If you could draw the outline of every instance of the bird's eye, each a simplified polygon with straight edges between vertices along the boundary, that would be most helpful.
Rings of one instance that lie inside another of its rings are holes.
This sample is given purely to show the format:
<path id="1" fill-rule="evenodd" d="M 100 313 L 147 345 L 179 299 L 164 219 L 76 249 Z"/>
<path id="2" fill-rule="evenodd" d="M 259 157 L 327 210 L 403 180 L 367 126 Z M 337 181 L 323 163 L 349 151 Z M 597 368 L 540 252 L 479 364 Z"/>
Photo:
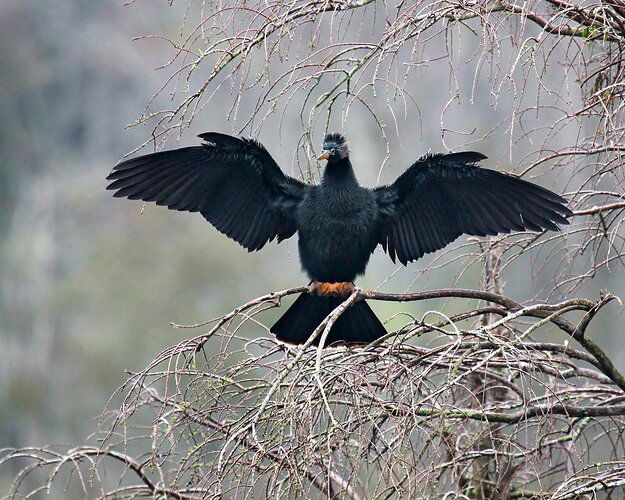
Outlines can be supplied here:
<path id="1" fill-rule="evenodd" d="M 330 154 L 333 154 L 331 155 L 335 154 L 336 151 L 335 148 L 331 148 L 330 150 Z"/>

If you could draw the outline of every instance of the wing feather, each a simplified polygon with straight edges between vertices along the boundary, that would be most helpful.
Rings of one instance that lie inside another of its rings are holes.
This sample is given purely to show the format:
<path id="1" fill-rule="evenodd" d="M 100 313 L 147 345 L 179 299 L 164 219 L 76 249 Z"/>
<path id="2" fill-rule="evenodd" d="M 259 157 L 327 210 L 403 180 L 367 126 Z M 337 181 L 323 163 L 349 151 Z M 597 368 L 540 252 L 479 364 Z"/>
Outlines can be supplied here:
<path id="1" fill-rule="evenodd" d="M 440 249 L 464 233 L 473 235 L 482 236 L 525 230 L 538 231 L 559 229 L 557 224 L 567 224 L 572 213 L 566 206 L 566 200 L 553 192 L 529 182 L 506 174 L 478 167 L 476 163 L 486 158 L 483 154 L 473 152 L 427 155 L 418 160 L 393 183 L 375 190 L 381 219 L 379 242 L 394 262 L 396 257 L 403 263 L 418 259 L 424 254 Z"/>
<path id="2" fill-rule="evenodd" d="M 411 250 L 410 254 L 417 254 L 421 251 L 420 248 L 418 236 L 415 230 L 416 215 L 414 211 L 411 210 L 407 212 L 408 217 L 406 223 L 407 230 L 410 234 Z"/>
<path id="3" fill-rule="evenodd" d="M 305 184 L 284 174 L 264 147 L 258 142 L 217 133 L 207 133 L 199 136 L 206 141 L 203 145 L 145 155 L 122 162 L 116 166 L 107 178 L 111 182 L 106 188 L 115 191 L 114 196 L 153 202 L 180 211 L 199 212 L 220 231 L 236 241 L 249 250 L 257 250 L 276 237 L 280 241 L 293 235 L 296 231 L 295 208 L 301 201 L 307 188 Z"/>

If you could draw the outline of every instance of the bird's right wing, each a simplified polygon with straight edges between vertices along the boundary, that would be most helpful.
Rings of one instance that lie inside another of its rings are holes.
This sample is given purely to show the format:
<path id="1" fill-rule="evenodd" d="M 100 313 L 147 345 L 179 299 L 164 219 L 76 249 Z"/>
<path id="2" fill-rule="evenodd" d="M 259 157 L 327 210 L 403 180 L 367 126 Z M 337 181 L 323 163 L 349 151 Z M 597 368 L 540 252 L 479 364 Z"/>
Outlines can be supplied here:
<path id="1" fill-rule="evenodd" d="M 565 205 L 566 200 L 549 190 L 510 175 L 478 167 L 477 163 L 487 157 L 475 152 L 427 155 L 419 159 L 392 184 L 378 188 L 375 192 L 382 220 L 379 242 L 395 262 L 396 256 L 403 265 L 424 255 L 442 248 L 463 234 L 484 236 L 510 232 L 514 230 L 558 230 L 556 223 L 568 224 L 567 218 L 573 214 Z"/>
<path id="2" fill-rule="evenodd" d="M 106 189 L 116 190 L 114 196 L 155 202 L 173 210 L 199 212 L 220 231 L 250 251 L 259 249 L 276 237 L 280 241 L 294 235 L 296 228 L 294 217 L 295 209 L 302 199 L 307 186 L 303 183 L 284 174 L 264 147 L 254 140 L 237 138 L 219 133 L 206 133 L 199 136 L 206 141 L 203 145 L 145 155 L 122 162 L 115 167 L 107 179 L 113 181 Z"/>

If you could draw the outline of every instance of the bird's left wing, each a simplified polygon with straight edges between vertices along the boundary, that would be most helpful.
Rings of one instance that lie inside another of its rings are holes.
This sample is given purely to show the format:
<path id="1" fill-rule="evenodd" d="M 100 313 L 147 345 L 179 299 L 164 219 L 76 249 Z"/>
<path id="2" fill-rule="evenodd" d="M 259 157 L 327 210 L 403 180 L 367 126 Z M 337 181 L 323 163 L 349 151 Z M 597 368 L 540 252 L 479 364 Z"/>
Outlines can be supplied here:
<path id="1" fill-rule="evenodd" d="M 295 234 L 294 209 L 302 199 L 306 188 L 305 184 L 284 174 L 271 156 L 261 144 L 253 140 L 239 138 L 217 133 L 206 133 L 199 136 L 206 141 L 203 145 L 145 155 L 125 161 L 117 165 L 107 179 L 113 181 L 106 189 L 116 190 L 114 196 L 155 202 L 173 210 L 199 212 L 220 231 L 250 251 L 262 248 L 267 242 L 277 237 L 279 242 Z"/>
<path id="2" fill-rule="evenodd" d="M 565 205 L 566 201 L 558 195 L 541 187 L 510 175 L 478 167 L 477 163 L 487 157 L 475 152 L 427 155 L 416 161 L 392 184 L 375 189 L 381 220 L 379 242 L 395 262 L 396 256 L 403 265 L 424 255 L 442 248 L 462 234 L 485 236 L 524 230 L 540 231 L 544 229 L 558 230 L 556 223 L 568 224 L 567 218 L 573 214 Z"/>

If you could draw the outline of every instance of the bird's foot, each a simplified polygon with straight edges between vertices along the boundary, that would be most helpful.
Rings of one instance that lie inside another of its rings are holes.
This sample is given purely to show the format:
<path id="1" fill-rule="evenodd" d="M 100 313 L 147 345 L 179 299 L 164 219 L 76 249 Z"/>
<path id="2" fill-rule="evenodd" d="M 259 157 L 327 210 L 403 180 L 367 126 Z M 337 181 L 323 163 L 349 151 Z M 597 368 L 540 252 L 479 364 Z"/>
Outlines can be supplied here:
<path id="1" fill-rule="evenodd" d="M 347 297 L 351 295 L 355 288 L 354 283 L 350 282 L 337 282 L 331 283 L 314 281 L 311 285 L 311 292 L 321 296 L 338 296 Z"/>

